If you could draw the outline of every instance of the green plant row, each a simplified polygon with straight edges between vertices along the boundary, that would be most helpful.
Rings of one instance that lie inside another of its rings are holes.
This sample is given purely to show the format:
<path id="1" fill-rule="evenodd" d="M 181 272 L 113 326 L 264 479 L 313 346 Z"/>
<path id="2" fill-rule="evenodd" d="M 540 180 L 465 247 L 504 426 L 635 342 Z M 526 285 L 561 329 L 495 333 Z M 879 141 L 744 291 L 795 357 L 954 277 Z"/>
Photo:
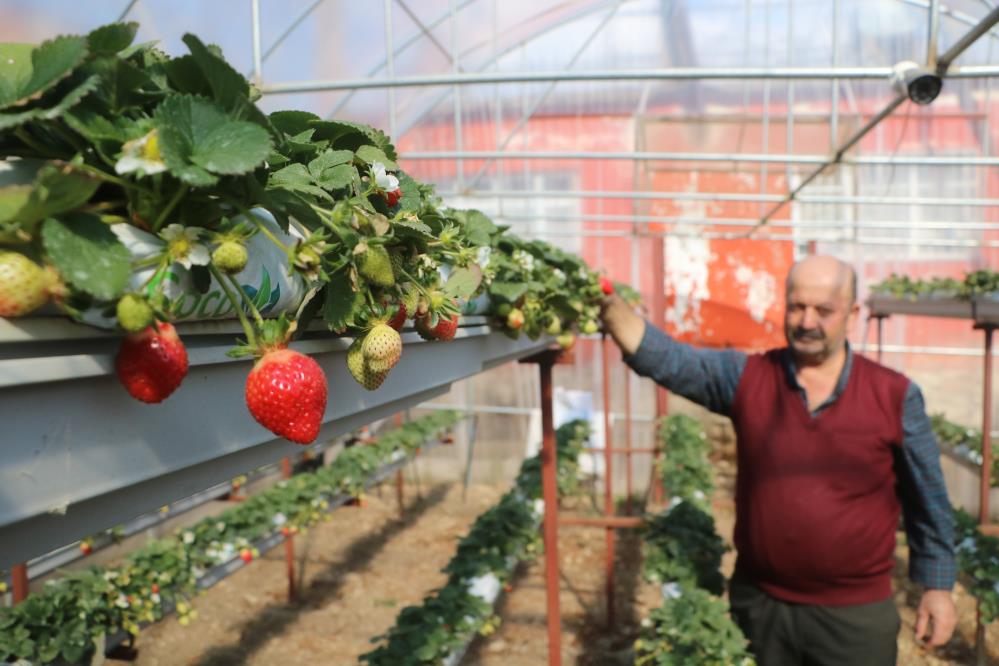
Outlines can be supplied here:
<path id="1" fill-rule="evenodd" d="M 706 435 L 700 422 L 692 417 L 678 414 L 669 416 L 661 421 L 657 434 L 659 447 L 664 453 L 658 460 L 657 471 L 668 495 L 696 503 L 704 508 L 708 508 L 714 486 L 712 468 L 706 454 Z"/>
<path id="2" fill-rule="evenodd" d="M 892 274 L 880 283 L 871 285 L 870 290 L 873 294 L 886 295 L 901 299 L 917 300 L 921 298 L 945 298 L 968 299 L 979 295 L 999 293 L 999 272 L 985 269 L 967 273 L 963 281 L 952 278 L 934 277 L 926 279 L 912 278 L 907 275 Z"/>
<path id="3" fill-rule="evenodd" d="M 540 455 L 524 462 L 513 488 L 502 497 L 498 504 L 481 515 L 459 544 L 455 555 L 444 570 L 449 576 L 446 585 L 428 595 L 420 606 L 407 607 L 401 611 L 394 626 L 386 633 L 373 639 L 380 646 L 360 658 L 371 666 L 438 666 L 465 647 L 477 634 L 488 635 L 494 631 L 498 622 L 490 602 L 474 592 L 475 582 L 490 579 L 496 584 L 507 584 L 516 563 L 534 558 L 541 549 L 538 527 L 542 510 L 537 501 L 541 498 Z M 586 421 L 573 421 L 560 427 L 556 432 L 559 494 L 574 492 L 577 486 L 578 457 L 590 434 Z"/>
<path id="4" fill-rule="evenodd" d="M 448 430 L 464 416 L 455 411 L 439 411 L 406 424 L 382 436 L 372 445 L 356 445 L 341 452 L 330 466 L 283 481 L 220 514 L 205 519 L 166 538 L 160 539 L 130 554 L 119 567 L 92 567 L 49 583 L 44 591 L 33 595 L 17 606 L 0 609 L 0 662 L 12 662 L 23 658 L 40 665 L 60 659 L 73 664 L 88 659 L 95 650 L 94 639 L 123 630 L 137 635 L 140 623 L 154 623 L 173 607 L 184 625 L 197 616 L 189 602 L 201 577 L 212 568 L 239 557 L 249 561 L 259 555 L 253 547 L 254 542 L 279 531 L 286 535 L 307 529 L 326 517 L 330 501 L 344 494 L 359 496 L 371 476 L 384 466 L 414 453 L 424 443 Z"/>
<path id="5" fill-rule="evenodd" d="M 645 579 L 663 586 L 663 603 L 642 622 L 643 630 L 635 645 L 635 664 L 645 666 L 684 666 L 691 664 L 710 666 L 748 666 L 755 663 L 747 648 L 748 644 L 742 632 L 728 614 L 728 606 L 719 596 L 724 592 L 725 582 L 720 570 L 722 556 L 727 548 L 716 530 L 714 518 L 709 512 L 713 481 L 711 467 L 708 460 L 706 436 L 698 420 L 682 415 L 674 415 L 662 420 L 658 433 L 660 445 L 664 452 L 658 471 L 668 494 L 673 498 L 668 509 L 659 515 L 646 518 L 643 530 Z"/>
<path id="6" fill-rule="evenodd" d="M 954 512 L 956 526 L 955 535 L 955 544 L 959 570 L 964 577 L 970 593 L 980 601 L 981 619 L 984 624 L 990 623 L 999 618 L 999 538 L 982 534 L 978 528 L 978 521 L 963 509 L 957 508 Z"/>
<path id="7" fill-rule="evenodd" d="M 950 448 L 955 454 L 964 458 L 976 465 L 981 466 L 983 461 L 982 452 L 982 433 L 980 429 L 966 427 L 948 420 L 942 412 L 931 415 L 931 426 L 941 444 Z M 990 484 L 994 487 L 999 487 L 999 459 L 996 455 L 997 451 L 993 441 L 992 475 Z"/>

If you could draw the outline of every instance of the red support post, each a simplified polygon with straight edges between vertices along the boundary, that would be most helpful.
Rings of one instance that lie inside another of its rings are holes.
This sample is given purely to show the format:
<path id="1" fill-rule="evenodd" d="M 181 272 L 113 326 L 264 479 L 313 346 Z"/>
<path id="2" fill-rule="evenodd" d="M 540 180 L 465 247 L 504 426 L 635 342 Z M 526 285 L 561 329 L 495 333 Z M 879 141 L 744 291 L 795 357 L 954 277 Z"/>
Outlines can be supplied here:
<path id="1" fill-rule="evenodd" d="M 12 582 L 12 598 L 15 605 L 27 599 L 29 582 L 26 562 L 12 566 L 11 570 Z"/>
<path id="2" fill-rule="evenodd" d="M 396 473 L 395 481 L 398 510 L 401 515 L 404 511 L 404 492 L 405 482 L 402 467 Z M 394 424 L 397 428 L 402 426 L 403 422 L 403 414 L 400 412 L 394 416 Z"/>
<path id="3" fill-rule="evenodd" d="M 549 666 L 561 666 L 561 622 L 559 592 L 558 520 L 557 454 L 553 415 L 553 391 L 552 370 L 555 354 L 543 354 L 538 357 L 540 374 L 542 429 L 542 448 L 541 452 L 542 472 L 542 487 L 544 503 L 544 518 L 543 529 L 546 569 L 546 595 Z"/>
<path id="4" fill-rule="evenodd" d="M 652 310 L 651 324 L 665 331 L 666 322 L 665 317 L 666 300 L 665 295 L 666 284 L 665 279 L 665 238 L 659 237 L 653 239 L 652 260 L 653 285 L 651 306 Z M 655 390 L 656 400 L 656 421 L 666 415 L 668 410 L 668 394 L 664 388 L 657 386 Z M 653 500 L 661 503 L 666 495 L 660 479 L 653 472 Z M 660 454 L 656 454 L 653 459 L 653 469 L 657 462 Z"/>
<path id="5" fill-rule="evenodd" d="M 610 518 L 616 513 L 613 501 L 613 455 L 612 432 L 610 421 L 610 401 L 609 342 L 605 333 L 601 341 L 602 357 L 602 379 L 604 422 L 604 461 L 605 465 L 604 512 L 606 517 Z M 605 586 L 607 610 L 607 626 L 611 629 L 614 625 L 614 569 L 615 535 L 613 528 L 607 527 L 605 533 Z"/>
<path id="6" fill-rule="evenodd" d="M 623 366 L 625 371 L 624 380 L 625 423 L 626 461 L 626 492 L 627 512 L 630 516 L 633 510 L 632 503 L 633 486 L 632 433 L 631 412 L 630 371 L 627 366 Z"/>
<path id="7" fill-rule="evenodd" d="M 294 536 L 291 532 L 285 536 L 284 542 L 285 546 L 285 555 L 288 584 L 288 600 L 290 604 L 295 601 L 297 596 L 295 574 Z M 282 478 L 287 479 L 292 476 L 292 471 L 291 462 L 288 457 L 284 457 L 281 462 Z"/>

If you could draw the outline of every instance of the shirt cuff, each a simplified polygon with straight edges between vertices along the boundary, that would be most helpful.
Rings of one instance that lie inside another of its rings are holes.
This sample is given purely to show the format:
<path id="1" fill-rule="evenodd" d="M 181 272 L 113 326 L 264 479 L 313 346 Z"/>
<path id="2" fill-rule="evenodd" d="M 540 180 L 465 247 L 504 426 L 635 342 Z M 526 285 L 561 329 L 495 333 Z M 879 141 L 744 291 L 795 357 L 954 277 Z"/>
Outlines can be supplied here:
<path id="1" fill-rule="evenodd" d="M 956 578 L 956 560 L 952 557 L 926 557 L 912 556 L 910 551 L 909 579 L 928 589 L 942 589 L 949 590 L 953 588 Z"/>

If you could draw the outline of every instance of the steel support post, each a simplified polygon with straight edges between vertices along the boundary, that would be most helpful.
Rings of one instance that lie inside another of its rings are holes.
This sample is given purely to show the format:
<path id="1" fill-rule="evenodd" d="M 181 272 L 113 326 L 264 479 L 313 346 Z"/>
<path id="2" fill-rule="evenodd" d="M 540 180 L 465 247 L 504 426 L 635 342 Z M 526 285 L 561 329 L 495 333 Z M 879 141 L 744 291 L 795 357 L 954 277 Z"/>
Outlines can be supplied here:
<path id="1" fill-rule="evenodd" d="M 284 540 L 285 550 L 285 556 L 288 584 L 288 600 L 290 604 L 295 601 L 297 597 L 295 567 L 295 560 L 294 537 L 293 533 L 289 532 Z M 292 470 L 290 458 L 284 457 L 281 462 L 281 474 L 283 479 L 289 479 L 292 475 Z"/>
<path id="2" fill-rule="evenodd" d="M 557 454 L 553 414 L 553 390 L 552 369 L 558 352 L 547 352 L 536 357 L 540 372 L 542 431 L 542 486 L 544 505 L 544 517 L 543 530 L 545 553 L 546 596 L 549 666 L 561 666 L 561 622 L 559 592 L 558 519 Z"/>
<path id="3" fill-rule="evenodd" d="M 610 343 L 605 332 L 601 340 L 602 362 L 602 384 L 604 423 L 604 473 L 605 477 L 604 492 L 604 513 L 608 519 L 614 516 L 615 512 L 613 496 L 613 460 L 612 427 L 610 421 L 610 379 L 609 364 L 610 360 L 609 347 Z M 607 526 L 605 533 L 605 586 L 607 610 L 606 609 L 607 626 L 611 629 L 614 625 L 615 610 L 614 605 L 614 571 L 615 535 L 612 527 Z"/>
<path id="4" fill-rule="evenodd" d="M 992 460 L 991 440 L 992 422 L 992 382 L 993 360 L 992 350 L 994 325 L 984 324 L 979 326 L 984 332 L 984 358 L 982 450 L 982 463 L 980 485 L 980 504 L 979 521 L 982 526 L 989 524 L 989 501 Z M 976 665 L 986 666 L 987 658 L 985 626 L 981 617 L 981 601 L 976 599 Z"/>
<path id="5" fill-rule="evenodd" d="M 876 347 L 877 351 L 876 358 L 877 362 L 881 365 L 883 357 L 883 330 L 884 316 L 876 316 L 877 326 L 877 334 Z"/>

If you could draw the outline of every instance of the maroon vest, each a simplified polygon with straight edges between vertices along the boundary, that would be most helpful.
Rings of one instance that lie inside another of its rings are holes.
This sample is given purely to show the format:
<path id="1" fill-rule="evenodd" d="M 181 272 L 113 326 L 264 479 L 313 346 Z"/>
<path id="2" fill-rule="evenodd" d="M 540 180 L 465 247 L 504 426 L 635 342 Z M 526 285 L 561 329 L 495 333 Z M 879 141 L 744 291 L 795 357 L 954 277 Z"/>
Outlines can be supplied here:
<path id="1" fill-rule="evenodd" d="M 734 539 L 738 554 L 736 570 L 772 597 L 797 603 L 837 606 L 877 602 L 890 596 L 896 530 L 900 511 L 893 460 L 903 438 L 902 407 L 909 381 L 902 375 L 855 354 L 844 393 L 813 418 L 799 393 L 791 384 L 781 359 L 784 349 L 748 357 L 731 410 L 738 441 L 737 514 Z"/>

